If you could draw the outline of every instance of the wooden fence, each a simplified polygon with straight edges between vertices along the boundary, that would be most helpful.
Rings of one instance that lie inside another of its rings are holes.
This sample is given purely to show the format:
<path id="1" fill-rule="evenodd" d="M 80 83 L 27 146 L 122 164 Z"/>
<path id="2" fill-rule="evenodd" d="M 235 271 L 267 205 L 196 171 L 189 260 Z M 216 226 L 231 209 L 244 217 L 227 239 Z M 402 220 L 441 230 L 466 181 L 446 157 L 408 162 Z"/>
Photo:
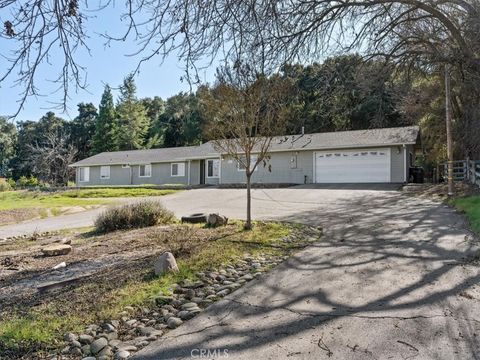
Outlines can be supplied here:
<path id="1" fill-rule="evenodd" d="M 480 187 L 480 161 L 476 160 L 458 160 L 453 162 L 453 168 L 454 170 L 453 175 L 454 181 L 467 181 Z M 443 173 L 445 180 L 448 176 L 447 172 L 448 168 L 447 163 L 443 163 Z"/>

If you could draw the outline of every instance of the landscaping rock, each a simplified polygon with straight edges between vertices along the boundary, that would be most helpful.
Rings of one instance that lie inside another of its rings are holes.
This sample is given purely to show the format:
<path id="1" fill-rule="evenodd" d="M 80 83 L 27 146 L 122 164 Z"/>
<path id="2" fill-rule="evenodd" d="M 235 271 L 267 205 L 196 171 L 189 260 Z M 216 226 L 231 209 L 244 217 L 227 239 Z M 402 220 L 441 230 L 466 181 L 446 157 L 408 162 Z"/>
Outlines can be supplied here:
<path id="1" fill-rule="evenodd" d="M 82 356 L 82 350 L 79 348 L 75 348 L 71 349 L 71 354 L 77 356 L 77 357 Z"/>
<path id="2" fill-rule="evenodd" d="M 72 347 L 78 348 L 82 348 L 80 347 L 82 346 L 80 342 L 76 340 L 72 340 L 74 341 L 70 341 L 72 342 L 70 343 Z"/>
<path id="3" fill-rule="evenodd" d="M 167 272 L 178 272 L 179 270 L 175 259 L 172 253 L 168 252 L 164 252 L 166 253 L 161 254 L 159 258 L 155 261 L 154 266 L 155 275 L 160 275 Z"/>
<path id="4" fill-rule="evenodd" d="M 160 336 L 164 333 L 160 330 L 158 330 L 152 327 L 140 327 L 138 329 L 141 335 L 146 336 Z"/>
<path id="5" fill-rule="evenodd" d="M 114 358 L 117 360 L 122 360 L 126 359 L 130 356 L 130 352 L 125 350 L 121 350 L 116 352 Z"/>
<path id="6" fill-rule="evenodd" d="M 230 291 L 227 287 L 227 289 L 224 289 L 218 292 L 217 293 L 216 295 L 220 297 L 222 297 L 227 295 L 231 292 Z"/>
<path id="7" fill-rule="evenodd" d="M 72 333 L 66 333 L 64 336 L 64 340 L 67 342 L 72 342 L 78 340 L 78 336 L 76 334 Z"/>
<path id="8" fill-rule="evenodd" d="M 207 218 L 207 224 L 212 227 L 225 226 L 228 222 L 228 218 L 225 217 L 215 213 L 211 213 L 213 214 L 209 214 Z"/>
<path id="9" fill-rule="evenodd" d="M 123 351 L 134 352 L 138 350 L 139 349 L 135 346 L 130 344 L 122 343 L 117 346 L 118 351 Z"/>
<path id="10" fill-rule="evenodd" d="M 81 350 L 84 355 L 90 355 L 91 351 L 90 350 L 90 345 L 86 345 L 82 346 Z"/>
<path id="11" fill-rule="evenodd" d="M 45 247 L 41 249 L 42 253 L 46 256 L 54 256 L 65 255 L 71 252 L 72 248 L 70 245 L 64 244 L 53 244 Z"/>
<path id="12" fill-rule="evenodd" d="M 172 329 L 176 328 L 182 324 L 183 322 L 180 318 L 176 317 L 170 317 L 167 322 L 167 326 Z"/>
<path id="13" fill-rule="evenodd" d="M 112 357 L 113 353 L 110 347 L 109 346 L 105 346 L 101 351 L 97 353 L 98 358 L 105 358 L 107 359 Z"/>
<path id="14" fill-rule="evenodd" d="M 82 358 L 82 360 L 96 360 L 96 358 L 94 357 L 89 356 L 87 357 Z"/>
<path id="15" fill-rule="evenodd" d="M 94 339 L 91 335 L 83 334 L 79 336 L 78 341 L 83 344 L 90 344 Z"/>
<path id="16" fill-rule="evenodd" d="M 90 348 L 91 353 L 96 354 L 100 353 L 108 344 L 108 340 L 104 338 L 100 338 L 91 343 Z"/>

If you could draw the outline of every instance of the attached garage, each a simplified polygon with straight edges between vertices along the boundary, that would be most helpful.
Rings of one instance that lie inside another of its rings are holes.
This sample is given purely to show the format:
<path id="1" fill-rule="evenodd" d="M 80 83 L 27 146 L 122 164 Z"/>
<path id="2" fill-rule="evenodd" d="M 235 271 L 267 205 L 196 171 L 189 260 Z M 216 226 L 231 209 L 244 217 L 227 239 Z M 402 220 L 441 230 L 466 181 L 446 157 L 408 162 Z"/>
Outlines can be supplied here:
<path id="1" fill-rule="evenodd" d="M 316 183 L 380 183 L 391 182 L 391 148 L 375 148 L 371 149 L 337 150 L 331 151 L 318 151 L 314 153 L 314 171 Z"/>

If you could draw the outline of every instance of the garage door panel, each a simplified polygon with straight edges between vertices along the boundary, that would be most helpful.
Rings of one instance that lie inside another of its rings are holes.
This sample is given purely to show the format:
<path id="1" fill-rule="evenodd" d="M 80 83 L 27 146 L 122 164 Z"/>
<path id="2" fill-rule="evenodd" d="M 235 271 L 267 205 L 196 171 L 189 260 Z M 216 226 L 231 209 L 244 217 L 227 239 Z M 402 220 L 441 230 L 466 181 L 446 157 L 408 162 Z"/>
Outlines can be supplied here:
<path id="1" fill-rule="evenodd" d="M 315 155 L 315 161 L 316 183 L 352 183 L 375 182 L 390 182 L 390 149 L 373 149 L 368 151 L 362 150 L 356 150 L 324 152 L 317 152 Z"/>

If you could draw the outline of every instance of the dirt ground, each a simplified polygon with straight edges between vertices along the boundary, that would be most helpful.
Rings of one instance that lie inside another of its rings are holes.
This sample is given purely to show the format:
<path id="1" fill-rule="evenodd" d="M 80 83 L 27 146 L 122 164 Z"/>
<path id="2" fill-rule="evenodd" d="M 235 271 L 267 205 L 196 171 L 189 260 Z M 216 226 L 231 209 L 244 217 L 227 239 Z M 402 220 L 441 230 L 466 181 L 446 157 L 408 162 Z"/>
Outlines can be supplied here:
<path id="1" fill-rule="evenodd" d="M 24 209 L 2 210 L 0 212 L 0 225 L 4 225 L 22 222 L 22 221 L 29 220 L 37 218 L 40 218 L 40 209 L 32 208 L 34 209 Z"/>
<path id="2" fill-rule="evenodd" d="M 183 256 L 193 251 L 204 242 L 236 232 L 239 228 L 233 225 L 218 229 L 206 229 L 197 227 L 176 225 L 174 226 L 160 226 L 125 232 L 118 232 L 106 235 L 96 236 L 90 233 L 76 233 L 69 235 L 54 235 L 44 238 L 32 240 L 28 239 L 0 245 L 0 301 L 3 312 L 10 307 L 18 308 L 20 304 L 27 307 L 46 302 L 52 297 L 57 299 L 59 295 L 72 300 L 70 290 L 82 283 L 92 282 L 97 286 L 118 287 L 118 281 L 127 281 L 132 277 L 143 277 L 150 270 L 154 257 L 163 251 L 170 251 L 175 255 Z M 71 254 L 49 257 L 43 256 L 41 248 L 49 243 L 70 240 L 73 248 Z M 49 286 L 58 282 L 61 286 L 54 286 L 46 292 L 37 291 L 39 287 Z M 66 267 L 56 270 L 52 268 L 65 261 Z"/>
<path id="3" fill-rule="evenodd" d="M 422 197 L 427 198 L 431 200 L 442 201 L 448 197 L 448 187 L 446 183 L 441 183 L 439 184 L 409 184 L 403 187 L 403 191 L 406 193 L 410 193 Z M 476 195 L 480 195 L 480 188 L 464 182 L 455 182 L 454 187 L 455 197 L 462 197 Z"/>

